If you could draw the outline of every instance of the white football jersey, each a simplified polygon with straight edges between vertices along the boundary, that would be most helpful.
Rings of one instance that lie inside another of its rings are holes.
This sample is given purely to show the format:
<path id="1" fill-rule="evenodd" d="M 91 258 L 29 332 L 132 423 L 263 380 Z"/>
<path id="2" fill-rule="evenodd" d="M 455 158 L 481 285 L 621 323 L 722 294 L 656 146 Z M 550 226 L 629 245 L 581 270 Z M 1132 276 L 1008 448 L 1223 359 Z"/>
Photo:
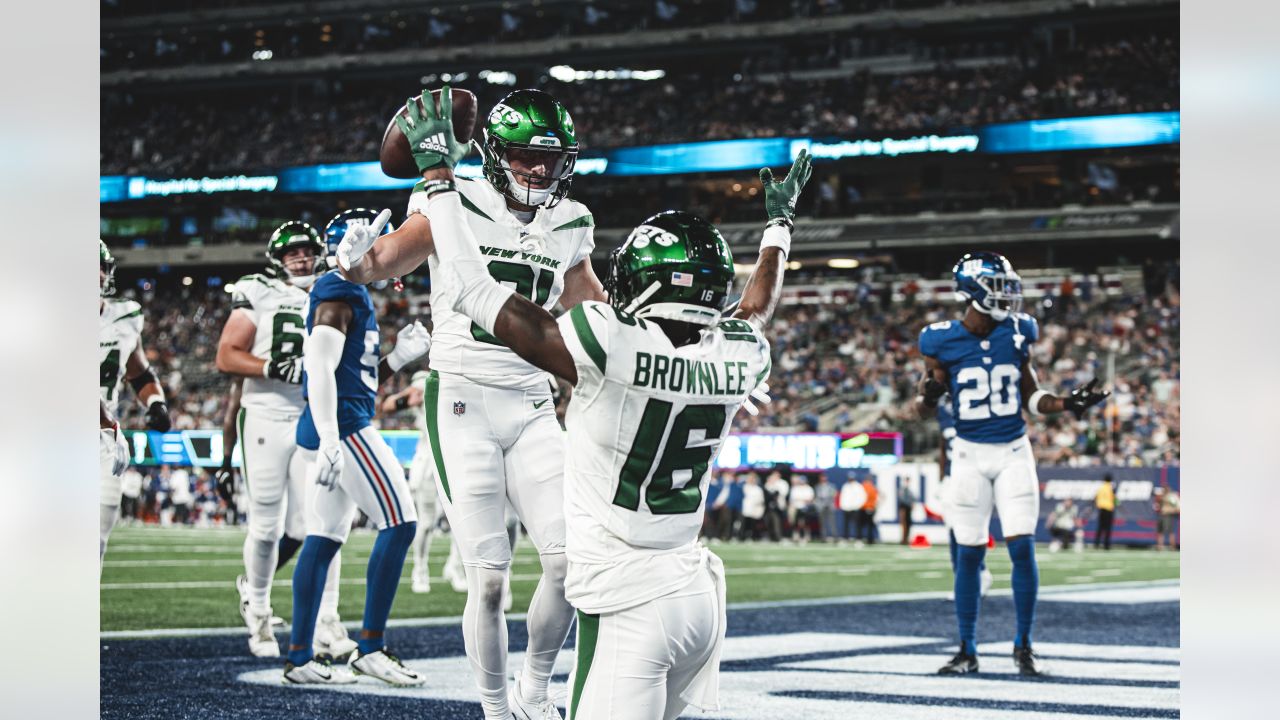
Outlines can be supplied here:
<path id="1" fill-rule="evenodd" d="M 106 299 L 100 313 L 100 350 L 99 354 L 100 376 L 100 397 L 114 413 L 122 399 L 122 389 L 127 361 L 140 344 L 144 321 L 140 304 L 132 300 Z"/>
<path id="2" fill-rule="evenodd" d="M 500 283 L 512 287 L 520 294 L 547 309 L 554 307 L 563 290 L 565 272 L 589 257 L 594 247 L 594 221 L 584 204 L 565 198 L 551 208 L 539 207 L 531 223 L 523 224 L 508 211 L 505 197 L 484 180 L 474 181 L 459 178 L 456 182 L 471 230 L 488 262 L 489 273 Z M 443 307 L 432 307 L 434 327 L 428 365 L 435 370 L 472 377 L 482 381 L 509 386 L 524 386 L 546 381 L 549 375 L 525 361 L 465 316 Z M 426 213 L 426 196 L 422 193 L 413 193 L 407 211 Z M 431 254 L 428 263 L 434 276 L 438 264 L 437 255 Z"/>
<path id="3" fill-rule="evenodd" d="M 763 335 L 746 321 L 729 319 L 704 332 L 699 342 L 675 348 L 656 323 L 640 320 L 599 302 L 585 302 L 557 320 L 575 363 L 579 378 L 566 416 L 568 454 L 565 479 L 568 572 L 565 597 L 577 608 L 589 613 L 616 612 L 676 591 L 694 579 L 702 558 L 697 546 L 712 462 L 737 412 L 750 393 L 771 372 L 770 347 Z"/>
<path id="4" fill-rule="evenodd" d="M 236 280 L 232 307 L 248 314 L 257 329 L 250 352 L 254 356 L 269 360 L 280 357 L 301 356 L 306 335 L 304 316 L 308 295 L 306 291 L 280 279 L 261 274 L 251 274 Z M 291 416 L 301 415 L 304 405 L 301 386 L 263 377 L 245 377 L 241 397 L 242 407 Z"/>

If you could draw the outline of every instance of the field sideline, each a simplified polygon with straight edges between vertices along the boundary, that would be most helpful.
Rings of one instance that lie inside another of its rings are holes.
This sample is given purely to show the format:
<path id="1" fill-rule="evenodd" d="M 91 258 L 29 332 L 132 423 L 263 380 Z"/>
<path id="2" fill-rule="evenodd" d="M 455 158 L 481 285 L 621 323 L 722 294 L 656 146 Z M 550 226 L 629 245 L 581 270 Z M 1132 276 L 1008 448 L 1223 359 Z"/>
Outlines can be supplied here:
<path id="1" fill-rule="evenodd" d="M 243 528 L 212 529 L 133 527 L 117 527 L 110 539 L 101 578 L 100 623 L 102 631 L 233 627 L 241 625 L 233 579 L 242 571 L 241 549 L 244 536 Z M 711 548 L 724 559 L 729 575 L 728 598 L 731 603 L 780 601 L 949 590 L 952 581 L 946 547 L 908 549 L 897 545 L 856 548 L 851 545 L 715 544 Z M 1177 579 L 1180 574 L 1178 554 L 1118 548 L 1108 553 L 1091 551 L 1050 553 L 1041 545 L 1038 551 L 1042 586 Z M 406 566 L 392 619 L 459 616 L 466 596 L 455 592 L 439 576 L 450 544 L 448 535 L 438 537 L 431 550 L 432 593 L 417 596 L 409 590 L 410 561 Z M 343 550 L 341 613 L 345 621 L 359 620 L 362 612 L 365 568 L 373 540 L 372 532 L 356 530 Z M 536 553 L 524 540 L 517 548 L 513 574 L 514 612 L 525 611 L 540 574 Z M 277 575 L 272 598 L 275 613 L 287 619 L 291 614 L 291 563 Z M 1009 559 L 1002 546 L 987 554 L 997 589 L 1009 588 Z"/>

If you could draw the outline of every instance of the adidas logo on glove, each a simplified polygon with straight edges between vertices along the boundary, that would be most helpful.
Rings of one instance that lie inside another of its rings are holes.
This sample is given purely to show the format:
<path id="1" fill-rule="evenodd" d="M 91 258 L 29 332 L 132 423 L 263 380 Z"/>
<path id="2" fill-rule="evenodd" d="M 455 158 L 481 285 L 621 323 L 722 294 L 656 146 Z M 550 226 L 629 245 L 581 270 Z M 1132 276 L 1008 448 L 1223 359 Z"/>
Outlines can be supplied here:
<path id="1" fill-rule="evenodd" d="M 444 134 L 440 132 L 422 141 L 419 146 L 419 149 L 442 153 L 447 153 Z"/>

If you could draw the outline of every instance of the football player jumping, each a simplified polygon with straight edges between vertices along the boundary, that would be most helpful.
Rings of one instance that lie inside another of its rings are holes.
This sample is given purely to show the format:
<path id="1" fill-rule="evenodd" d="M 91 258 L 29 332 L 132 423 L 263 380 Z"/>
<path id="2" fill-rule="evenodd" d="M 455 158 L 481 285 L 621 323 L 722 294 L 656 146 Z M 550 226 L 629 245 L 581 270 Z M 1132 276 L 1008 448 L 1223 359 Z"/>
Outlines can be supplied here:
<path id="1" fill-rule="evenodd" d="M 1006 258 L 993 252 L 977 252 L 964 255 L 953 268 L 957 298 L 969 304 L 961 321 L 937 321 L 922 330 L 918 345 L 927 365 L 914 406 L 922 419 L 934 415 L 939 399 L 949 392 L 955 419 L 950 476 L 944 485 L 944 514 L 957 542 L 954 591 L 960 642 L 959 652 L 937 672 L 944 675 L 977 672 L 976 628 L 980 593 L 980 575 L 984 560 L 992 508 L 998 512 L 1012 564 L 1012 585 L 1016 615 L 1013 658 L 1020 675 L 1039 676 L 1046 672 L 1030 644 L 1039 579 L 1033 544 L 1039 509 L 1039 489 L 1035 464 L 1022 412 L 1041 415 L 1070 411 L 1079 417 L 1110 394 L 1095 391 L 1096 379 L 1061 398 L 1040 388 L 1030 357 L 1031 346 L 1039 337 L 1035 319 L 1020 312 L 1022 301 L 1021 280 Z"/>
<path id="2" fill-rule="evenodd" d="M 555 661 L 573 621 L 573 608 L 563 597 L 566 567 L 563 492 L 564 451 L 547 374 L 521 357 L 471 319 L 447 307 L 433 307 L 432 372 L 426 387 L 426 418 L 440 496 L 467 574 L 468 592 L 462 631 L 487 720 L 560 718 L 546 691 Z M 578 148 L 573 122 L 567 110 L 546 93 L 521 89 L 506 96 L 488 115 L 483 144 L 483 181 L 457 181 L 465 220 L 492 277 L 543 308 L 573 307 L 586 300 L 604 300 L 605 294 L 592 269 L 593 218 L 585 206 L 567 198 Z M 411 272 L 433 254 L 433 230 L 426 213 L 425 181 L 418 184 L 409 201 L 409 215 L 400 229 L 374 242 L 376 228 L 357 229 L 345 239 L 338 255 L 339 266 L 353 282 L 365 283 Z M 504 586 L 512 558 L 505 517 L 508 499 L 536 547 L 544 571 L 527 612 L 528 642 L 525 664 L 512 688 L 507 685 L 507 629 L 503 609 Z M 409 140 L 420 171 L 443 165 L 414 98 L 408 103 L 411 120 L 396 119 Z M 441 95 L 446 114 L 451 112 L 451 92 L 447 86 Z M 449 150 L 464 156 L 469 147 L 462 143 Z M 433 276 L 439 261 L 430 257 Z"/>
<path id="3" fill-rule="evenodd" d="M 143 319 L 141 306 L 135 301 L 108 298 L 115 292 L 114 277 L 116 260 L 100 238 L 100 312 L 99 333 L 100 401 L 107 414 L 118 416 L 117 410 L 122 400 L 121 386 L 126 379 L 146 411 L 146 428 L 164 433 L 170 429 L 171 423 L 164 393 L 158 378 L 150 366 L 142 342 Z M 126 467 L 117 462 L 116 450 L 103 442 L 100 448 L 100 569 L 109 536 L 116 522 L 122 494 L 121 477 Z M 123 436 L 117 425 L 115 442 L 124 442 Z"/>
<path id="4" fill-rule="evenodd" d="M 269 264 L 267 272 L 247 275 L 236 281 L 231 312 L 222 330 L 215 362 L 220 371 L 242 379 L 235 427 L 242 453 L 242 472 L 249 501 L 248 530 L 243 549 L 245 574 L 236 579 L 241 592 L 240 612 L 249 630 L 249 650 L 257 657 L 279 657 L 280 648 L 271 630 L 272 611 L 270 599 L 273 574 L 300 546 L 306 534 L 306 465 L 296 442 L 296 427 L 304 406 L 301 386 L 305 312 L 309 290 L 325 269 L 325 245 L 318 231 L 306 222 L 292 221 L 280 225 L 270 236 L 265 254 Z M 340 558 L 336 555 L 330 567 L 315 637 L 316 652 L 343 658 L 356 648 L 338 617 Z M 219 480 L 225 485 L 229 479 L 231 444 L 224 446 L 224 467 Z"/>
<path id="5" fill-rule="evenodd" d="M 416 509 L 401 466 L 394 453 L 372 424 L 379 382 L 426 353 L 431 345 L 425 328 L 417 322 L 399 331 L 394 349 L 379 361 L 380 338 L 375 309 L 368 290 L 331 271 L 315 280 L 305 310 L 304 374 L 303 378 L 305 406 L 296 427 L 297 444 L 303 449 L 307 469 L 307 533 L 293 576 L 293 617 L 284 681 L 297 684 L 344 684 L 356 681 L 352 674 L 332 669 L 329 657 L 313 654 L 313 635 L 328 568 L 350 531 L 358 507 L 379 531 L 369 558 L 362 630 L 349 664 L 352 670 L 397 685 L 420 685 L 426 678 L 405 666 L 385 647 L 384 634 L 408 550 L 416 534 Z M 359 208 L 343 212 L 331 220 L 325 231 L 331 250 L 350 225 L 368 224 L 374 213 Z"/>
<path id="6" fill-rule="evenodd" d="M 796 199 L 810 172 L 808 156 L 801 152 L 785 181 L 773 182 L 767 169 L 761 172 L 769 218 L 756 268 L 731 319 L 724 318 L 735 271 L 728 244 L 710 222 L 677 210 L 655 215 L 636 228 L 611 260 L 609 303 L 586 300 L 556 320 L 543 306 L 493 278 L 450 170 L 467 150 L 454 139 L 448 104 L 438 118 L 432 109 L 417 115 L 409 132 L 444 139 L 440 153 L 422 148 L 424 208 L 433 226 L 440 313 L 446 308 L 462 313 L 520 357 L 576 386 L 566 417 L 570 448 L 565 478 L 568 565 L 567 596 L 578 610 L 577 666 L 571 677 L 570 718 L 673 719 L 690 703 L 707 710 L 717 707 L 719 652 L 725 630 L 724 577 L 720 560 L 697 543 L 711 461 L 737 410 L 770 372 L 770 350 L 762 331 L 778 300 Z M 364 248 L 352 244 L 347 258 L 358 264 Z"/>

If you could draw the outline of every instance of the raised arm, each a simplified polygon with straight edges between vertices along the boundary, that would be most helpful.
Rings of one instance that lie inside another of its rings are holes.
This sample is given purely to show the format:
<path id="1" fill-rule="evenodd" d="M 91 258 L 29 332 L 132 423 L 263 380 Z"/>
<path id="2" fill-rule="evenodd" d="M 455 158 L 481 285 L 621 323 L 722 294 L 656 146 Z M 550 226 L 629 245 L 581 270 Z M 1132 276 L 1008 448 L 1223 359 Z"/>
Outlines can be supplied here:
<path id="1" fill-rule="evenodd" d="M 1102 402 L 1110 395 L 1109 391 L 1097 392 L 1096 387 L 1098 382 L 1095 378 L 1085 385 L 1074 390 L 1068 396 L 1058 396 L 1040 388 L 1032 360 L 1028 357 L 1023 366 L 1020 387 L 1024 405 L 1031 414 L 1036 415 L 1054 414 L 1069 411 L 1080 419 L 1089 408 Z"/>
<path id="2" fill-rule="evenodd" d="M 801 191 L 812 174 L 811 160 L 806 150 L 801 150 L 783 181 L 774 181 L 770 168 L 762 168 L 759 175 L 763 188 L 768 221 L 762 238 L 760 252 L 756 265 L 745 287 L 734 318 L 748 321 L 758 329 L 763 329 L 770 319 L 780 298 L 783 278 L 795 215 L 795 207 Z"/>
<path id="3" fill-rule="evenodd" d="M 430 222 L 420 213 L 411 213 L 396 231 L 378 237 L 390 216 L 390 211 L 385 209 L 373 225 L 350 225 L 342 241 L 350 241 L 347 247 L 365 248 L 362 255 L 353 262 L 350 251 L 338 253 L 338 266 L 343 275 L 352 282 L 364 284 L 379 280 L 385 280 L 409 274 L 418 268 L 434 250 L 434 245 Z"/>

